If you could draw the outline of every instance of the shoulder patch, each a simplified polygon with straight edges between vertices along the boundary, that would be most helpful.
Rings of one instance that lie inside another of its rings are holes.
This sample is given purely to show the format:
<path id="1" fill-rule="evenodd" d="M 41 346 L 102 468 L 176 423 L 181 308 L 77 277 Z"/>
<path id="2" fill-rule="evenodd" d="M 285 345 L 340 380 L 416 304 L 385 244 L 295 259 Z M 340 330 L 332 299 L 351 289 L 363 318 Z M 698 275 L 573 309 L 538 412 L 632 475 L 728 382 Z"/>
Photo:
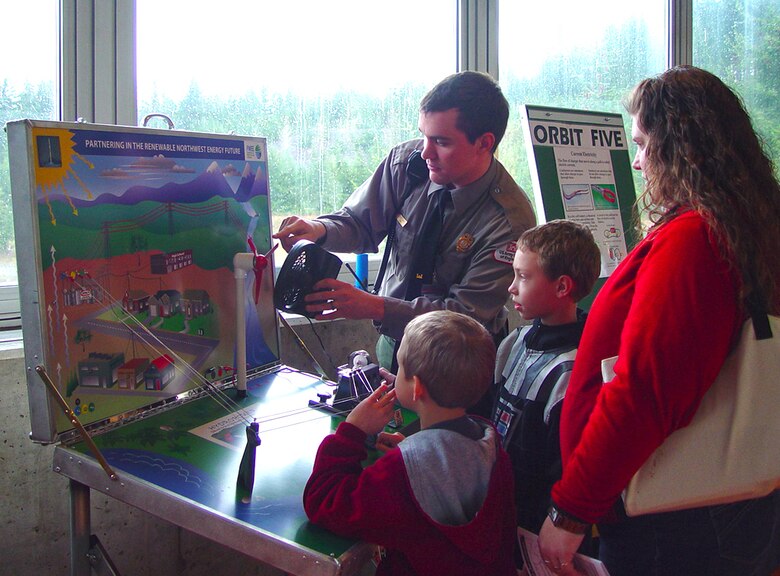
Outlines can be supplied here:
<path id="1" fill-rule="evenodd" d="M 502 262 L 507 264 L 512 265 L 516 250 L 516 242 L 508 242 L 506 246 L 496 249 L 494 253 L 494 259 L 499 262 Z"/>

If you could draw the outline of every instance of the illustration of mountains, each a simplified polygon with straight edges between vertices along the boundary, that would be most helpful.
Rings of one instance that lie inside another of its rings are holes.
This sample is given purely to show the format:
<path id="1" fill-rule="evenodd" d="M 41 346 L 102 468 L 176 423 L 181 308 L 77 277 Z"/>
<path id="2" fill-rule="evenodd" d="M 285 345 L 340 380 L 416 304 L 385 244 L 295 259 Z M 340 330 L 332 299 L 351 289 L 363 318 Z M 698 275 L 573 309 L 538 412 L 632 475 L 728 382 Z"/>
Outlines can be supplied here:
<path id="1" fill-rule="evenodd" d="M 262 193 L 255 189 L 256 174 L 251 169 L 249 163 L 245 163 L 244 169 L 242 173 L 240 182 L 235 194 L 235 199 L 239 202 L 246 202 L 252 197 Z"/>
<path id="2" fill-rule="evenodd" d="M 90 201 L 71 197 L 71 202 L 77 207 L 93 206 L 102 204 L 123 205 L 135 205 L 146 201 L 180 203 L 198 203 L 207 201 L 216 196 L 243 202 L 259 194 L 268 194 L 264 180 L 258 180 L 247 162 L 238 187 L 235 193 L 223 174 L 218 164 L 214 160 L 205 171 L 190 181 L 183 183 L 169 182 L 160 187 L 154 187 L 139 185 L 132 186 L 120 195 L 105 193 Z M 52 196 L 50 200 L 63 199 Z"/>

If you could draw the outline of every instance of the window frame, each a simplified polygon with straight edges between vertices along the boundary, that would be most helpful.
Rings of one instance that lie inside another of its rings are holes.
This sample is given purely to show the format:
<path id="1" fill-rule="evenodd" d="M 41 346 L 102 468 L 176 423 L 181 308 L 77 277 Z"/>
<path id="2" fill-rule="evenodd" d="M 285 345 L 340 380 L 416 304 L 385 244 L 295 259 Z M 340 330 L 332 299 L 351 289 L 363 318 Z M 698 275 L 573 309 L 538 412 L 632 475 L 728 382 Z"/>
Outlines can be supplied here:
<path id="1" fill-rule="evenodd" d="M 135 126 L 137 115 L 136 46 L 136 0 L 61 0 L 59 8 L 60 33 L 59 70 L 59 120 Z M 458 70 L 473 70 L 486 72 L 497 78 L 499 65 L 498 36 L 499 0 L 452 0 L 456 3 L 457 17 L 456 49 Z M 667 0 L 667 58 L 669 65 L 690 64 L 692 60 L 692 0 Z M 0 330 L 21 328 L 18 285 L 0 286 Z M 380 258 L 369 258 L 369 277 L 375 275 Z M 354 281 L 348 270 L 342 270 L 341 280 Z"/>

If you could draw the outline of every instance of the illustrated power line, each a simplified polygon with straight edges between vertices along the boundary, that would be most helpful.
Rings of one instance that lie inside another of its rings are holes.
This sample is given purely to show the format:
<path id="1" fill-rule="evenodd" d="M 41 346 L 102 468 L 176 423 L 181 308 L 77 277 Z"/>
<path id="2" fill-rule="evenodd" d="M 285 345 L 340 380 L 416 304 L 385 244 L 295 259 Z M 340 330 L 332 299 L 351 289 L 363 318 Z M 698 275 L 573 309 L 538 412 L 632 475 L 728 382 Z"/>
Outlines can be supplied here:
<path id="1" fill-rule="evenodd" d="M 141 215 L 133 218 L 109 221 L 104 222 L 101 228 L 102 241 L 102 257 L 107 259 L 111 257 L 111 237 L 116 234 L 128 233 L 136 230 L 143 229 L 154 222 L 162 218 L 167 218 L 168 222 L 167 234 L 175 235 L 174 214 L 191 217 L 202 217 L 220 213 L 224 213 L 224 221 L 226 226 L 234 226 L 239 227 L 242 223 L 236 215 L 227 201 L 222 201 L 206 206 L 194 206 L 186 204 L 170 203 L 162 204 Z"/>

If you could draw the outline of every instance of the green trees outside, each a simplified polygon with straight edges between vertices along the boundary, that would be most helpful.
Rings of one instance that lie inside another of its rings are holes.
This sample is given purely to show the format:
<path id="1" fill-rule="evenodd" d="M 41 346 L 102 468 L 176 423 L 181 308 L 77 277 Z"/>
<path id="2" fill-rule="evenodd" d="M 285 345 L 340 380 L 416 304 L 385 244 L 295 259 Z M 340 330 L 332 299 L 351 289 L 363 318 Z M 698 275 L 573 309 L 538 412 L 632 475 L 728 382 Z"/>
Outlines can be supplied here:
<path id="1" fill-rule="evenodd" d="M 762 137 L 776 164 L 780 166 L 780 2 L 776 0 L 753 0 L 701 1 L 696 3 L 693 21 L 701 20 L 709 25 L 694 27 L 694 63 L 716 74 L 741 94 L 747 109 L 750 113 L 755 127 Z"/>
<path id="2" fill-rule="evenodd" d="M 393 144 L 417 136 L 418 102 L 431 85 L 406 85 L 379 98 L 354 92 L 315 96 L 273 92 L 266 88 L 237 97 L 206 97 L 194 83 L 179 102 L 159 95 L 139 104 L 139 116 L 158 111 L 172 117 L 177 129 L 265 137 L 268 143 L 272 209 L 275 215 L 294 214 L 314 215 L 339 208 L 349 194 L 366 179 Z M 513 106 L 509 130 L 499 150 L 500 158 L 523 186 L 530 191 L 525 145 L 519 121 L 518 105 L 523 103 L 624 113 L 622 99 L 637 80 L 660 71 L 659 57 L 645 49 L 650 31 L 638 20 L 604 32 L 591 51 L 578 51 L 549 59 L 533 78 L 501 77 L 501 85 Z M 694 63 L 715 73 L 740 92 L 774 159 L 780 164 L 780 62 L 780 3 L 776 0 L 699 0 L 694 7 Z M 13 90 L 6 79 L 0 83 L 0 124 L 18 118 L 51 118 L 54 105 L 52 85 L 27 85 L 21 90 Z M 6 138 L 0 138 L 0 257 L 14 255 L 13 227 Z"/>
<path id="3" fill-rule="evenodd" d="M 45 83 L 34 85 L 28 84 L 21 90 L 14 90 L 7 79 L 2 79 L 0 83 L 0 124 L 4 127 L 7 122 L 24 118 L 37 118 L 48 119 L 53 116 L 54 104 L 54 86 L 50 83 Z M 7 138 L 4 133 L 0 140 L 0 258 L 12 256 L 14 252 L 14 236 L 12 202 L 10 187 L 8 145 Z"/>
<path id="4" fill-rule="evenodd" d="M 235 98 L 205 98 L 196 85 L 192 85 L 180 103 L 157 95 L 152 102 L 139 105 L 145 112 L 161 112 L 172 118 L 177 129 L 265 137 L 268 143 L 269 169 L 273 212 L 279 214 L 317 214 L 340 207 L 344 199 L 371 174 L 379 161 L 395 143 L 415 137 L 419 101 L 429 86 L 406 86 L 380 99 L 356 93 L 336 93 L 330 96 L 314 96 L 273 93 L 265 89 Z"/>
<path id="5" fill-rule="evenodd" d="M 601 42 L 592 44 L 592 49 L 572 51 L 546 60 L 538 74 L 532 77 L 502 77 L 501 82 L 508 99 L 513 105 L 513 117 L 499 152 L 499 157 L 521 186 L 530 194 L 532 190 L 532 185 L 525 142 L 520 119 L 520 105 L 527 104 L 622 114 L 626 125 L 626 133 L 630 134 L 631 125 L 622 103 L 630 88 L 640 80 L 663 70 L 666 55 L 650 53 L 650 31 L 643 20 L 629 21 L 621 27 L 609 27 L 601 33 Z"/>

